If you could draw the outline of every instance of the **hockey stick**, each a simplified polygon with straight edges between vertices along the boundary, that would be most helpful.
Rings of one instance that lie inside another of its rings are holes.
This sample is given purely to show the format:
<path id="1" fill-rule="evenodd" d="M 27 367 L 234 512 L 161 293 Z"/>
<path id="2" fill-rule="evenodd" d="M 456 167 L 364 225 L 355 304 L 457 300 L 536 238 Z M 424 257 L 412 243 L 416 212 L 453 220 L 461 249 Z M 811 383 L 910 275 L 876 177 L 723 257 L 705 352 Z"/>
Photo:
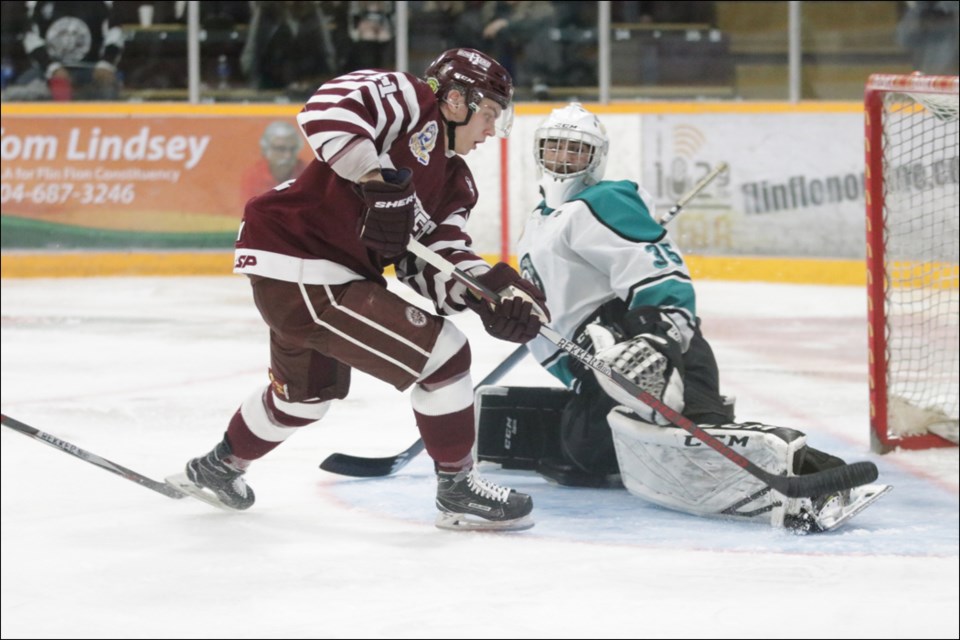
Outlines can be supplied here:
<path id="1" fill-rule="evenodd" d="M 320 468 L 328 472 L 357 477 L 376 477 L 390 475 L 396 472 L 424 450 L 422 439 L 418 439 L 415 443 L 397 455 L 377 458 L 368 458 L 338 453 L 331 454 L 320 464 Z M 682 208 L 715 178 L 727 168 L 726 163 L 720 163 L 699 181 L 660 219 L 659 224 L 665 225 L 678 215 Z M 476 386 L 494 384 L 514 366 L 528 352 L 522 345 L 500 365 Z"/>
<path id="2" fill-rule="evenodd" d="M 727 163 L 721 162 L 692 187 L 667 213 L 662 216 L 658 222 L 661 226 L 665 226 L 675 217 L 676 217 L 686 204 L 691 200 L 716 177 L 727 169 Z"/>
<path id="3" fill-rule="evenodd" d="M 790 497 L 810 497 L 848 489 L 872 482 L 878 478 L 877 466 L 871 462 L 859 462 L 802 476 L 777 476 L 757 466 L 640 387 L 602 361 L 544 324 L 539 334 L 586 366 L 612 381 L 676 426 L 683 429 L 702 442 L 785 496 Z M 466 273 L 458 269 L 452 263 L 412 238 L 407 249 L 446 275 L 460 281 L 480 297 L 494 303 L 499 302 L 500 296 Z"/>
<path id="4" fill-rule="evenodd" d="M 402 452 L 393 456 L 373 458 L 362 457 L 339 453 L 334 453 L 329 456 L 320 464 L 320 468 L 329 472 L 356 477 L 377 477 L 390 475 L 397 472 L 415 457 L 425 449 L 422 439 L 418 439 L 415 443 Z M 528 351 L 522 344 L 491 372 L 476 385 L 474 391 L 481 386 L 494 384 L 498 381 L 526 356 Z"/>
<path id="5" fill-rule="evenodd" d="M 161 494 L 174 499 L 185 498 L 184 494 L 168 484 L 154 480 L 60 439 L 40 430 L 36 429 L 6 415 L 0 415 L 3 425 L 55 448 Z"/>

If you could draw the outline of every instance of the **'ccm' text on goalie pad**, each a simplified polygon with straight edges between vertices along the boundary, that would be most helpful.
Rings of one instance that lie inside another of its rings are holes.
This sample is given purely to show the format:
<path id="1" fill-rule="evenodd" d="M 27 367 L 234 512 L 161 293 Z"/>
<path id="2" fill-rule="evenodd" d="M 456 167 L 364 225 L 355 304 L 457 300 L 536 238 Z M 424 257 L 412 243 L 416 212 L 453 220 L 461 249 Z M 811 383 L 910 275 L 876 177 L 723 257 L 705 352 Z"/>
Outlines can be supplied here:
<path id="1" fill-rule="evenodd" d="M 680 428 L 657 426 L 640 420 L 625 407 L 616 407 L 608 415 L 623 483 L 629 492 L 656 504 L 695 515 L 766 521 L 775 526 L 782 526 L 784 514 L 793 512 L 799 505 L 774 491 L 764 483 Z M 774 474 L 794 475 L 794 456 L 805 446 L 806 438 L 802 432 L 786 428 L 747 423 L 704 427 L 706 431 L 761 467 Z"/>

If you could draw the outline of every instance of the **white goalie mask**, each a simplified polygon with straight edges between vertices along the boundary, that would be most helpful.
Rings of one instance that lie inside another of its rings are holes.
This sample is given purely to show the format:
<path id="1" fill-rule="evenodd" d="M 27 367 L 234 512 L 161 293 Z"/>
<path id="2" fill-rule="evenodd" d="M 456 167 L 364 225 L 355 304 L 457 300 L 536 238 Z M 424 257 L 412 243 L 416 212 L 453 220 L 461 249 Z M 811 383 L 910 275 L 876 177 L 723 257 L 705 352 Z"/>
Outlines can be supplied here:
<path id="1" fill-rule="evenodd" d="M 578 103 L 571 103 L 563 108 L 554 110 L 535 132 L 534 152 L 541 192 L 548 208 L 556 209 L 584 189 L 603 180 L 609 144 L 609 139 L 605 128 L 596 116 L 585 109 Z"/>

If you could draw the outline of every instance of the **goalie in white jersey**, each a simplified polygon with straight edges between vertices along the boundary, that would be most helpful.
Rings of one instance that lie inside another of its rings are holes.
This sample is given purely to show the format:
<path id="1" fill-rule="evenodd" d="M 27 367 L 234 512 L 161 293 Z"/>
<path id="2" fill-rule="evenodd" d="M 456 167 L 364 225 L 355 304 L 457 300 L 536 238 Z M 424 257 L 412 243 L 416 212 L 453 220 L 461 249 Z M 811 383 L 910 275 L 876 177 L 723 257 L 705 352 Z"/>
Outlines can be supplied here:
<path id="1" fill-rule="evenodd" d="M 841 459 L 809 447 L 801 431 L 756 423 L 734 423 L 733 402 L 720 394 L 718 368 L 711 347 L 700 332 L 695 293 L 684 258 L 667 231 L 657 221 L 650 196 L 633 181 L 603 181 L 609 138 L 598 118 L 574 102 L 553 112 L 535 133 L 534 149 L 543 200 L 528 218 L 518 246 L 520 271 L 545 293 L 552 313 L 550 328 L 597 355 L 627 377 L 770 473 L 789 475 L 811 473 L 845 464 Z M 567 388 L 484 387 L 478 390 L 478 458 L 514 469 L 531 469 L 564 486 L 625 487 L 634 494 L 658 504 L 693 514 L 755 520 L 804 532 L 826 530 L 846 521 L 889 488 L 881 485 L 810 499 L 787 499 L 680 428 L 674 426 L 605 377 L 596 376 L 542 336 L 527 344 L 533 356 Z"/>

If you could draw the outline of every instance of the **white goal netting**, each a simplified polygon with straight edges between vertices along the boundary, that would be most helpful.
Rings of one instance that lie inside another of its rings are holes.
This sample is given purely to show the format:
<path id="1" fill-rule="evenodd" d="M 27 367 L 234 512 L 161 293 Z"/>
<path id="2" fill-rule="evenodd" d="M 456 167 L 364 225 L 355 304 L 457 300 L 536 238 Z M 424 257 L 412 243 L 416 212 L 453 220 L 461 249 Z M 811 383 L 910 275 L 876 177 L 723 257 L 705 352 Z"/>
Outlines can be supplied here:
<path id="1" fill-rule="evenodd" d="M 958 329 L 960 325 L 960 296 L 958 292 L 958 263 L 960 259 L 960 201 L 957 194 L 960 181 L 960 151 L 958 147 L 958 98 L 955 78 L 951 90 L 931 94 L 923 85 L 898 87 L 882 91 L 881 112 L 882 146 L 871 153 L 881 153 L 883 189 L 881 206 L 875 211 L 870 224 L 882 228 L 883 300 L 871 300 L 874 305 L 882 302 L 884 313 L 883 327 L 873 325 L 872 330 L 884 332 L 886 352 L 871 354 L 886 361 L 887 432 L 893 438 L 929 433 L 956 433 L 958 417 Z"/>

